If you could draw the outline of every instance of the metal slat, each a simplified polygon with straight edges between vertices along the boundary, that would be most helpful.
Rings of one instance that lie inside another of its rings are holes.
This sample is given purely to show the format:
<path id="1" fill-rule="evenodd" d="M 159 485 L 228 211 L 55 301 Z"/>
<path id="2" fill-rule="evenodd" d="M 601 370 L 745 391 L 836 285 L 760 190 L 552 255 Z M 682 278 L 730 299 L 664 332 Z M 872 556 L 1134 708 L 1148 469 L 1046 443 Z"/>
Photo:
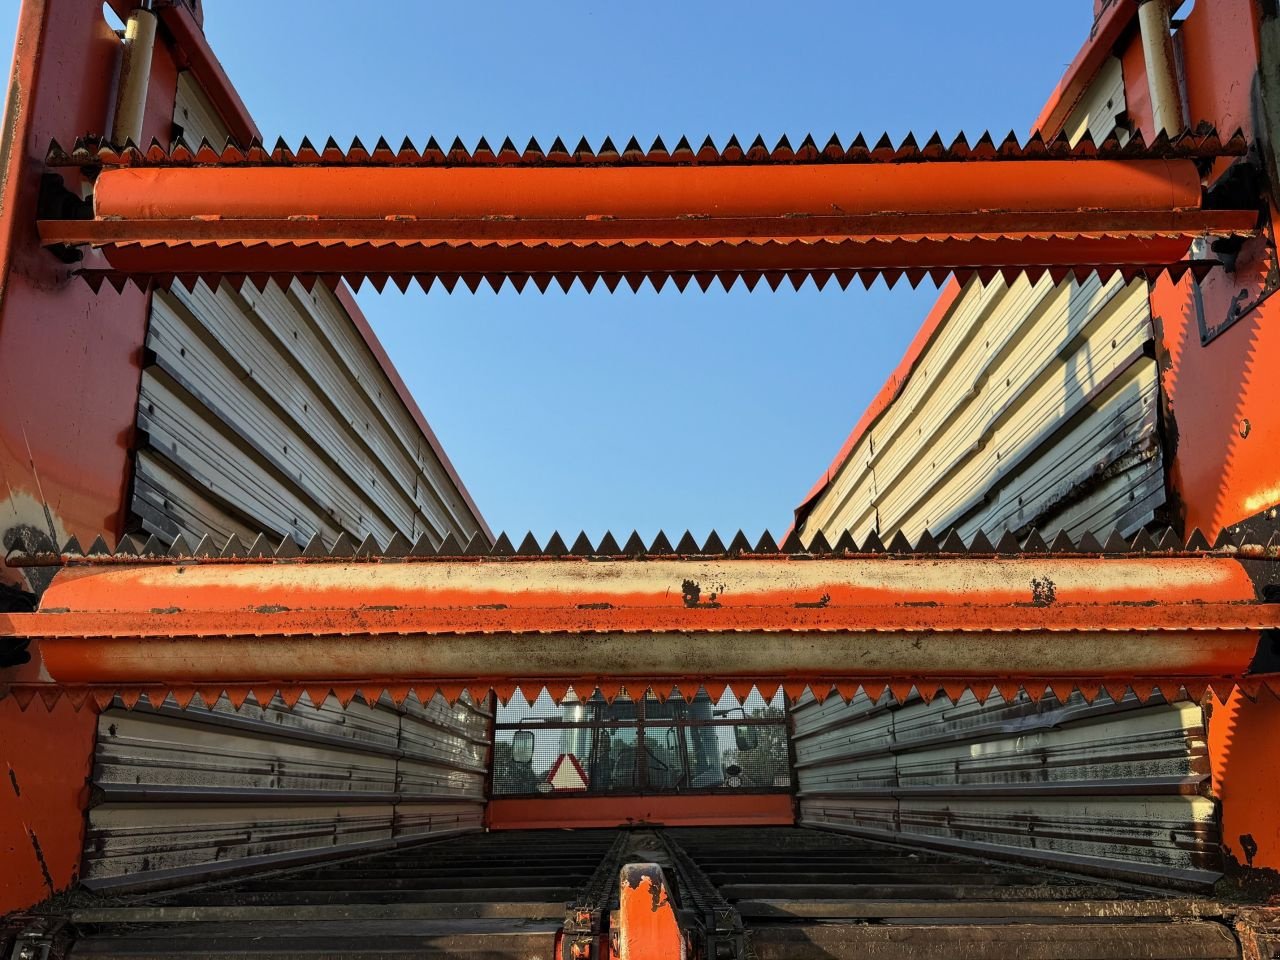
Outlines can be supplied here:
<path id="1" fill-rule="evenodd" d="M 1141 362 L 1152 371 L 1129 398 L 1145 415 L 1122 414 L 1114 402 L 1105 410 L 1082 406 L 1083 383 L 1103 381 L 1152 336 L 1144 280 L 1125 285 L 1120 279 L 1053 282 L 1047 277 L 1037 280 L 970 282 L 902 385 L 893 403 L 860 439 L 807 518 L 805 531 L 849 531 L 862 538 L 872 529 L 904 531 L 913 541 L 924 529 L 940 530 L 957 523 L 965 536 L 1031 524 L 1044 529 L 1109 530 L 1124 521 L 1127 535 L 1162 504 L 1149 478 L 1162 478 L 1159 444 L 1154 443 L 1156 394 L 1153 359 Z M 1129 134 L 1114 127 L 1126 104 L 1119 62 L 1112 58 L 1073 112 L 1066 127 L 1074 144 L 1087 133 L 1099 144 L 1114 133 L 1125 143 Z M 1052 438 L 1062 420 L 1080 416 L 1104 424 L 1125 421 L 1124 439 L 1107 458 L 1088 435 Z M 1105 478 L 1116 471 L 1117 457 L 1138 448 L 1148 455 L 1143 475 L 1128 477 L 1141 492 L 1137 502 L 1123 500 Z M 1012 426 L 987 437 L 983 430 L 1003 416 L 1009 418 L 1019 402 L 1052 416 L 1055 422 L 1035 427 L 1026 416 L 1012 416 Z M 1043 378 L 1054 369 L 1061 372 L 1061 390 L 1029 390 L 1037 376 Z M 1008 477 L 1010 463 L 1022 460 L 1020 477 Z"/>
<path id="2" fill-rule="evenodd" d="M 588 941 L 599 937 L 610 900 L 609 878 L 616 884 L 618 859 L 625 846 L 625 834 L 609 831 L 550 831 L 471 835 L 359 857 L 129 900 L 82 904 L 70 915 L 74 940 L 69 956 L 156 958 L 183 956 L 360 957 L 413 956 L 548 957 L 566 919 L 566 902 L 595 912 L 598 923 L 586 932 Z"/>
<path id="3" fill-rule="evenodd" d="M 112 889 L 167 881 L 345 850 L 479 828 L 484 797 L 487 716 L 463 700 L 450 707 L 440 696 L 424 706 L 412 698 L 398 709 L 389 700 L 370 705 L 356 699 L 343 709 L 331 698 L 317 709 L 306 696 L 291 710 L 277 697 L 264 707 L 250 699 L 237 710 L 223 696 L 210 709 L 198 702 L 182 710 L 171 697 L 163 707 L 110 708 L 101 713 L 93 779 L 96 802 L 89 813 L 84 878 L 89 887 Z"/>
<path id="4" fill-rule="evenodd" d="M 181 533 L 194 543 L 206 534 L 246 533 L 249 526 L 302 537 L 323 530 L 331 541 L 343 529 L 358 541 L 371 533 L 384 543 L 395 531 L 413 539 L 426 532 L 434 544 L 451 532 L 466 543 L 481 527 L 453 478 L 338 297 L 326 289 L 232 289 L 230 284 L 195 285 L 155 293 L 147 345 L 153 362 L 145 374 L 137 419 L 144 442 L 140 450 L 134 509 L 145 530 L 171 539 Z M 198 86 L 183 74 L 174 119 L 190 137 L 225 136 Z"/>
<path id="5" fill-rule="evenodd" d="M 1208 776 L 1202 712 L 1196 704 L 1152 702 L 1143 706 L 1130 694 L 1119 705 L 1103 694 L 1090 706 L 1076 693 L 1064 704 L 1049 696 L 1036 705 L 1022 694 L 1010 704 L 991 700 L 984 706 L 967 693 L 954 705 L 940 701 L 872 709 L 861 694 L 852 705 L 801 703 L 793 711 L 802 822 L 865 835 L 933 842 L 959 849 L 1020 857 L 1060 866 L 1204 885 L 1218 877 L 1218 830 L 1211 801 L 1202 796 Z M 848 723 L 838 723 L 842 710 L 848 712 Z"/>

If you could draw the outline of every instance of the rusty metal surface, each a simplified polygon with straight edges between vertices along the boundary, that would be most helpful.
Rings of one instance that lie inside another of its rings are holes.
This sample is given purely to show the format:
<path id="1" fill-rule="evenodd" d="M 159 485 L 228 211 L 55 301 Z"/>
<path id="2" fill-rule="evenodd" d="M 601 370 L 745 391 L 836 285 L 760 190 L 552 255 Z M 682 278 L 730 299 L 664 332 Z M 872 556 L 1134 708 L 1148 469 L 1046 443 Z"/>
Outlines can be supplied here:
<path id="1" fill-rule="evenodd" d="M 27 0 L 7 6 L 8 22 L 17 26 L 0 139 L 0 434 L 0 541 L 5 545 L 55 543 L 74 533 L 123 530 L 129 477 L 129 443 L 146 318 L 145 297 L 135 292 L 99 296 L 71 278 L 72 268 L 41 249 L 32 228 L 49 183 L 43 161 L 49 138 L 105 128 L 120 45 L 95 0 Z M 38 724 L 11 704 L 0 704 L 0 766 L 13 773 L 0 806 L 0 850 L 4 850 L 0 884 L 0 913 L 24 907 L 65 889 L 77 876 L 84 826 L 85 779 L 93 733 L 93 716 L 57 708 Z M 153 60 L 154 111 L 146 119 L 146 136 L 169 133 L 173 60 L 165 52 Z M 43 580 L 0 565 L 1 603 L 24 602 L 18 590 L 39 590 Z M 41 677 L 38 653 L 27 663 L 9 663 L 13 651 L 0 649 L 4 683 Z M 78 171 L 63 170 L 62 183 L 77 196 L 86 182 Z M 76 384 L 74 390 L 49 390 L 51 381 Z"/>
<path id="2" fill-rule="evenodd" d="M 911 350 L 796 515 L 801 533 L 904 528 L 909 535 L 955 523 L 965 533 L 1002 526 L 1067 528 L 1073 534 L 1135 533 L 1172 514 L 1165 479 L 1173 446 L 1163 413 L 1148 283 L 1042 281 L 954 286 L 928 317 Z M 952 703 L 858 698 L 851 704 L 808 702 L 795 710 L 802 821 L 877 836 L 1075 864 L 1079 868 L 1202 883 L 1221 874 L 1219 823 L 1209 788 L 1205 720 L 1195 689 L 1176 707 L 1156 699 L 1144 706 L 1122 688 L 1089 704 L 1068 688 L 1035 704 L 1023 695 L 981 703 L 969 694 Z M 1094 51 L 1096 80 L 1069 92 L 1075 107 L 1053 121 L 1070 136 L 1123 137 L 1130 77 L 1106 44 Z M 1196 410 L 1216 410 L 1208 385 L 1197 396 Z M 1206 279 L 1206 287 L 1230 282 L 1225 270 Z M 1216 485 L 1224 468 L 1216 459 L 1207 466 Z M 1265 694 L 1258 709 L 1277 701 Z"/>
<path id="3" fill-rule="evenodd" d="M 1007 700 L 1023 685 L 1037 698 L 1049 683 L 1148 696 L 1154 686 L 1228 689 L 1241 680 L 1256 691 L 1273 667 L 1261 633 L 1280 625 L 1276 606 L 1257 599 L 1274 572 L 1275 548 L 1222 542 L 1215 552 L 1196 534 L 1188 545 L 1142 533 L 1132 541 L 1054 538 L 1052 551 L 1041 538 L 961 541 L 956 537 L 864 542 L 787 539 L 784 544 L 680 540 L 622 546 L 609 534 L 596 546 L 581 536 L 570 549 L 557 534 L 542 548 L 530 536 L 518 551 L 504 535 L 491 547 L 479 535 L 465 548 L 450 538 L 439 549 L 398 539 L 388 550 L 342 538 L 326 551 L 318 538 L 301 552 L 289 541 L 269 555 L 264 540 L 247 549 L 235 538 L 224 548 L 128 544 L 110 556 L 105 544 L 27 560 L 69 564 L 56 575 L 37 613 L 2 615 L 4 635 L 39 639 L 49 675 L 81 700 L 118 688 L 128 700 L 229 691 L 286 695 L 388 691 L 401 700 L 412 686 L 439 687 L 452 699 L 469 686 L 510 697 L 520 680 L 533 690 L 545 682 L 557 700 L 570 685 L 614 693 L 624 684 L 695 693 L 698 686 L 782 684 L 792 698 L 810 685 L 824 697 L 835 683 L 847 699 L 860 685 L 879 696 L 887 684 L 901 698 L 913 687 L 954 698 L 970 687 L 984 700 L 994 684 Z"/>
<path id="4" fill-rule="evenodd" d="M 611 923 L 611 956 L 623 960 L 685 960 L 689 946 L 677 917 L 671 890 L 661 865 L 654 863 L 627 863 L 621 869 L 619 879 L 619 905 Z"/>
<path id="5" fill-rule="evenodd" d="M 1217 132 L 1185 131 L 1172 137 L 1163 134 L 1153 137 L 1149 145 L 1141 134 L 1123 141 L 1107 132 L 1078 139 L 1058 135 L 1048 140 L 1038 133 L 1022 140 L 1012 131 L 998 142 L 987 130 L 972 142 L 962 131 L 947 145 L 935 131 L 921 147 L 915 134 L 907 133 L 896 145 L 886 132 L 872 144 L 860 133 L 845 144 L 835 134 L 821 148 L 810 134 L 794 150 L 785 135 L 770 149 L 758 135 L 746 150 L 734 135 L 720 147 L 708 136 L 696 150 L 685 136 L 669 152 L 660 136 L 645 151 L 633 137 L 620 152 L 607 136 L 596 149 L 583 137 L 571 152 L 559 137 L 545 152 L 533 137 L 522 151 L 507 138 L 495 153 L 483 136 L 470 149 L 457 137 L 446 151 L 432 136 L 420 150 L 407 136 L 396 150 L 382 137 L 370 152 L 357 137 L 345 151 L 332 137 L 319 150 L 305 136 L 295 149 L 281 139 L 268 150 L 260 140 L 228 140 L 216 147 L 203 137 L 196 146 L 180 141 L 165 147 L 156 139 L 148 145 L 113 145 L 98 138 L 78 138 L 68 152 L 54 142 L 47 161 L 53 166 L 113 167 L 218 165 L 359 166 L 631 166 L 792 164 L 797 163 L 851 163 L 978 162 L 1059 159 L 1204 159 L 1244 155 L 1248 145 L 1241 132 L 1222 138 Z"/>
<path id="6" fill-rule="evenodd" d="M 1250 235 L 1256 223 L 1256 210 L 1202 210 L 1197 158 L 1239 154 L 1244 141 L 1189 134 L 1152 144 L 1058 140 L 944 145 L 936 137 L 922 150 L 911 137 L 898 146 L 830 143 L 824 152 L 807 140 L 798 153 L 783 141 L 773 150 L 705 147 L 698 155 L 581 144 L 575 153 L 486 148 L 441 150 L 338 148 L 265 151 L 260 145 L 139 150 L 80 144 L 68 154 L 54 144 L 51 162 L 101 166 L 94 186 L 94 220 L 41 221 L 44 243 L 103 248 L 112 269 L 86 273 L 95 284 L 248 277 L 371 278 L 377 284 L 488 283 L 586 284 L 692 283 L 770 283 L 863 279 L 941 280 L 949 273 L 1066 275 L 1073 270 L 1121 270 L 1127 277 L 1190 269 L 1181 262 L 1193 237 Z"/>
<path id="7" fill-rule="evenodd" d="M 641 930 L 659 922 L 665 945 L 657 956 L 688 954 L 734 960 L 764 956 L 905 957 L 1182 958 L 1239 958 L 1237 939 L 1264 937 L 1273 918 L 1267 910 L 1172 896 L 1143 888 L 1089 881 L 1065 874 L 793 828 L 692 830 L 639 826 L 629 831 L 542 831 L 470 836 L 381 854 L 122 901 L 83 902 L 45 918 L 63 921 L 71 957 L 268 956 L 386 956 L 403 950 L 550 957 L 550 931 L 563 929 L 562 957 L 595 958 L 638 946 Z M 525 953 L 512 954 L 521 931 Z"/>

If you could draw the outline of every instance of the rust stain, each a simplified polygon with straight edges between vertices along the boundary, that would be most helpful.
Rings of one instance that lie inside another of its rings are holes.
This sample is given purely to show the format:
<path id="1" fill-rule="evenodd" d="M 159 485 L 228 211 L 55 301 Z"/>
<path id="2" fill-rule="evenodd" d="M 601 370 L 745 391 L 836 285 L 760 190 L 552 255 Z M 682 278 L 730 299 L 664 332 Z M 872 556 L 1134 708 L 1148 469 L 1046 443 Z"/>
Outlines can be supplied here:
<path id="1" fill-rule="evenodd" d="M 1032 601 L 1035 605 L 1044 606 L 1053 604 L 1056 600 L 1056 585 L 1050 577 L 1046 576 L 1042 578 L 1033 578 L 1030 583 L 1032 592 Z"/>
<path id="2" fill-rule="evenodd" d="M 682 590 L 683 600 L 686 607 L 694 607 L 698 605 L 700 600 L 701 592 L 700 586 L 697 582 L 690 579 L 685 579 L 682 584 Z"/>
<path id="3" fill-rule="evenodd" d="M 826 607 L 830 604 L 831 600 L 830 594 L 824 593 L 818 601 L 806 602 L 797 602 L 795 605 L 796 608 L 806 608 L 821 609 Z"/>
<path id="4" fill-rule="evenodd" d="M 23 824 L 41 871 L 44 883 L 51 895 L 55 892 L 55 885 L 44 856 L 43 851 L 36 833 L 28 826 Z"/>

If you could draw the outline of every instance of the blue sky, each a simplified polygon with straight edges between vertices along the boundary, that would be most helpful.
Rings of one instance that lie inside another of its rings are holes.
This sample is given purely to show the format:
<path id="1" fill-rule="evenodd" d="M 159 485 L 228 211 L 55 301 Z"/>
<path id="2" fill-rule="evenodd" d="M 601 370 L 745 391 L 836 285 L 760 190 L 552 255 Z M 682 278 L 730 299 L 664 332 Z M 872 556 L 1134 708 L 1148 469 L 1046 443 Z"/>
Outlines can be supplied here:
<path id="1" fill-rule="evenodd" d="M 921 0 L 915 3 L 593 2 L 449 4 L 411 0 L 358 4 L 320 0 L 205 0 L 207 34 L 266 137 L 401 140 L 528 140 L 651 140 L 755 138 L 879 135 L 1027 132 L 1053 86 L 1089 33 L 1092 0 Z M 377 294 L 366 286 L 358 299 L 494 530 L 630 531 L 780 530 L 898 361 L 936 295 L 928 283 L 920 288 L 766 290 L 630 292 L 515 292 Z M 12 37 L 19 3 L 0 0 L 0 27 Z"/>

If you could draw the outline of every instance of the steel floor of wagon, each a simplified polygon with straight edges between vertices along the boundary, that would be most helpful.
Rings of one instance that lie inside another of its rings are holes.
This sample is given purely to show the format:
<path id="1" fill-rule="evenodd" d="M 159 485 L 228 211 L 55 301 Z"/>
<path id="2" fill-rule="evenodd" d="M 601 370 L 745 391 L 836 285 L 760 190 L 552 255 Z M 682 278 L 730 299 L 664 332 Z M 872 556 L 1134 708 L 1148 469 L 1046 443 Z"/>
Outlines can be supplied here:
<path id="1" fill-rule="evenodd" d="M 49 956 L 80 960 L 198 958 L 205 960 L 443 957 L 457 956 L 480 960 L 540 960 L 557 956 L 569 906 L 592 911 L 606 943 L 609 910 L 617 908 L 617 875 L 622 863 L 650 860 L 662 863 L 696 956 L 769 960 L 824 958 L 1028 958 L 1054 960 L 1241 958 L 1234 908 L 1211 900 L 800 828 L 638 828 L 628 830 L 520 831 L 471 834 L 387 852 L 132 898 L 84 902 L 63 914 L 64 924 Z"/>

